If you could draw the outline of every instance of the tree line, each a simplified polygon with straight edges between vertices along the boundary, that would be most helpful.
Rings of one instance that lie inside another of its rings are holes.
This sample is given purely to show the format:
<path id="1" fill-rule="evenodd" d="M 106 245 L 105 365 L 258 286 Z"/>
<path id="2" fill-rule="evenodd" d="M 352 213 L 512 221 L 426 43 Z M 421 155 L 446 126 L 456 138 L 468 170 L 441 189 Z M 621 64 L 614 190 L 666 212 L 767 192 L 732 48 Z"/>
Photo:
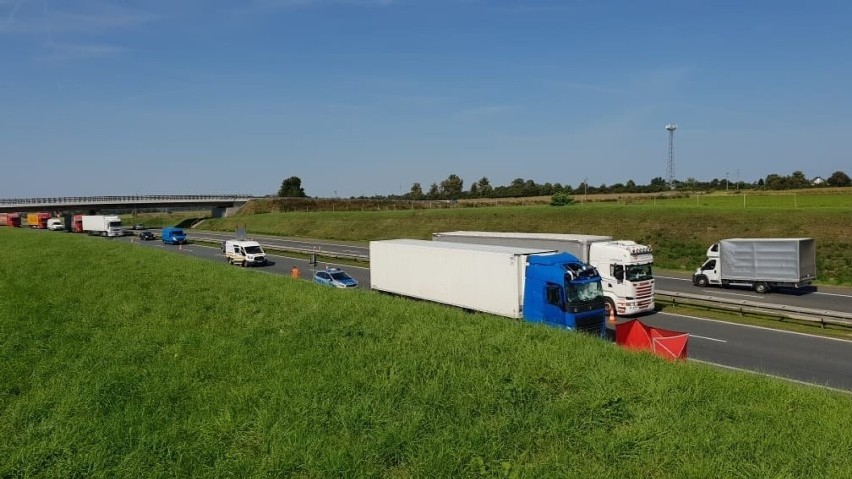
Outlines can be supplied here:
<path id="1" fill-rule="evenodd" d="M 487 177 L 483 177 L 465 189 L 464 182 L 457 174 L 450 174 L 445 180 L 432 184 L 426 189 L 418 182 L 413 183 L 407 193 L 399 195 L 377 195 L 359 197 L 372 199 L 397 198 L 413 200 L 454 200 L 472 198 L 497 198 L 547 196 L 559 194 L 571 195 L 613 193 L 657 193 L 667 191 L 690 192 L 705 192 L 721 190 L 735 191 L 744 190 L 777 190 L 852 186 L 852 181 L 845 172 L 837 171 L 822 181 L 815 179 L 808 179 L 802 171 L 796 171 L 789 175 L 770 174 L 753 182 L 736 181 L 732 182 L 726 178 L 701 181 L 690 177 L 686 181 L 676 180 L 671 185 L 661 177 L 652 178 L 648 184 L 638 184 L 631 179 L 624 183 L 604 184 L 594 186 L 583 181 L 576 185 L 546 182 L 541 184 L 530 179 L 516 178 L 507 185 L 493 186 Z M 277 196 L 282 197 L 307 197 L 300 178 L 293 175 L 283 181 Z"/>

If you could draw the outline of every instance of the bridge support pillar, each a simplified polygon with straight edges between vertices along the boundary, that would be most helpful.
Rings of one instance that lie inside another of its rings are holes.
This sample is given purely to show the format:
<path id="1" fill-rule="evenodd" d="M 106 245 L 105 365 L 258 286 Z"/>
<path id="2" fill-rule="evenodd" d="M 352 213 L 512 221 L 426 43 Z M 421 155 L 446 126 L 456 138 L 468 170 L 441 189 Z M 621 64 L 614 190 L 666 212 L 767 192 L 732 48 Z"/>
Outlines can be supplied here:
<path id="1" fill-rule="evenodd" d="M 225 216 L 226 216 L 226 208 L 222 207 L 218 207 L 214 206 L 211 211 L 211 217 L 214 218 L 221 218 Z"/>

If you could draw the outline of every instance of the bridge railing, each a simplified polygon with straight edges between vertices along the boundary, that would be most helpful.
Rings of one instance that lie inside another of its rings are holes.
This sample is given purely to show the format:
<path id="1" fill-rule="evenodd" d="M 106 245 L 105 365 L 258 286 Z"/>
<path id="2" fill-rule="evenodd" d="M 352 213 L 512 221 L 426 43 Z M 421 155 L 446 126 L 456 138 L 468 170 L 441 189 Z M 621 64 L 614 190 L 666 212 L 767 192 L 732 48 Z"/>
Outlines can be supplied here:
<path id="1" fill-rule="evenodd" d="M 139 195 L 107 196 L 85 196 L 63 197 L 21 198 L 12 198 L 0 199 L 0 205 L 75 204 L 106 203 L 123 203 L 146 202 L 169 201 L 197 201 L 220 200 L 224 201 L 243 200 L 253 199 L 256 196 L 244 194 L 230 194 L 228 195 Z"/>

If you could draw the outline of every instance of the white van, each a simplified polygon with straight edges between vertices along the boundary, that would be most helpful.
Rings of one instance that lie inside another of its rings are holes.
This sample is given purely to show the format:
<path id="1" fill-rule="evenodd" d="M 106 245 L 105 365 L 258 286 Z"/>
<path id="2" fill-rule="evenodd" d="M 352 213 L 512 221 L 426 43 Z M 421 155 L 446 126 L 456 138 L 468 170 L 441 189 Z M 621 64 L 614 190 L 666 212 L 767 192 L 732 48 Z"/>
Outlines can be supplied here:
<path id="1" fill-rule="evenodd" d="M 270 264 L 263 249 L 259 243 L 255 241 L 241 240 L 227 240 L 224 245 L 224 251 L 227 261 L 231 264 L 246 266 L 261 266 Z"/>
<path id="2" fill-rule="evenodd" d="M 49 218 L 47 221 L 47 229 L 53 231 L 60 231 L 65 229 L 65 225 L 62 218 Z"/>

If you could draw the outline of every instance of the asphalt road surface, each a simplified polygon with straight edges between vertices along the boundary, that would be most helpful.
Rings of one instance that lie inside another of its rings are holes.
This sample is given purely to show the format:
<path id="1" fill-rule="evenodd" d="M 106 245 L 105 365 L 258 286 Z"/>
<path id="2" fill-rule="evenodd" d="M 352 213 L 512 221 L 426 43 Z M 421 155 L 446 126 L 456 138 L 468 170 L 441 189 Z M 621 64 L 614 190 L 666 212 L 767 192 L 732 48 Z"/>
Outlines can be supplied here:
<path id="1" fill-rule="evenodd" d="M 852 341 L 841 340 L 803 334 L 786 332 L 693 317 L 660 313 L 639 317 L 644 324 L 689 333 L 688 355 L 690 359 L 725 367 L 769 375 L 809 384 L 852 392 Z M 205 258 L 227 264 L 219 248 L 197 244 L 179 246 L 165 245 L 159 240 L 142 242 L 134 237 L 125 237 L 124 241 L 132 241 L 142 246 L 162 249 L 173 253 Z M 299 267 L 303 279 L 311 280 L 315 268 L 306 261 L 269 254 L 275 264 L 271 266 L 252 268 L 259 272 L 289 275 L 293 266 Z M 359 287 L 369 288 L 369 268 L 321 262 L 319 268 L 340 266 L 360 282 Z M 276 242 L 308 245 L 309 249 L 317 244 L 311 241 L 288 240 L 275 238 Z M 675 279 L 676 283 L 693 288 L 691 284 L 682 279 Z M 269 240 L 252 236 L 264 245 Z M 322 248 L 333 247 L 334 243 L 323 243 Z M 339 248 L 351 248 L 347 244 Z M 221 238 L 234 237 L 229 234 Z M 767 295 L 756 295 L 762 298 Z"/>
<path id="2" fill-rule="evenodd" d="M 800 290 L 784 290 L 767 294 L 758 294 L 749 289 L 732 287 L 725 289 L 714 287 L 698 288 L 691 283 L 691 272 L 656 271 L 656 290 L 707 295 L 715 297 L 753 301 L 774 304 L 852 313 L 852 290 L 847 288 L 813 287 Z M 262 244 L 285 249 L 291 248 L 299 250 L 338 254 L 355 255 L 366 259 L 369 255 L 369 247 L 357 244 L 346 244 L 338 242 L 308 239 L 299 239 L 262 235 L 249 235 Z M 233 233 L 225 233 L 191 230 L 190 238 L 207 238 L 213 241 L 218 241 L 234 238 Z"/>

